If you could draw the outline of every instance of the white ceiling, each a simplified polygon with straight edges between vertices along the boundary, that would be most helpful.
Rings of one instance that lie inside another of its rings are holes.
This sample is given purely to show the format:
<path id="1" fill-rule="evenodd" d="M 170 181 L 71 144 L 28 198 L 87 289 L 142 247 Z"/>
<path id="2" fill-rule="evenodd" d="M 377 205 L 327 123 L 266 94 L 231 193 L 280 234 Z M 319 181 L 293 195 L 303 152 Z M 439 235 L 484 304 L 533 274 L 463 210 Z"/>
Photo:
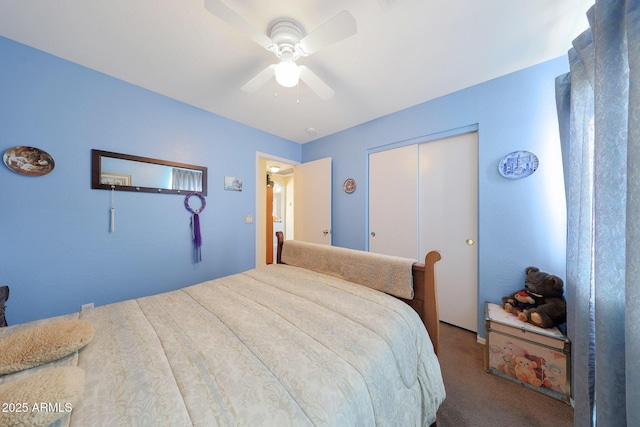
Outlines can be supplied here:
<path id="1" fill-rule="evenodd" d="M 1 0 L 0 5 L 0 35 L 202 109 L 299 143 L 304 143 L 453 92 L 565 54 L 574 38 L 587 27 L 585 13 L 595 0 L 226 0 L 227 4 L 252 24 L 266 32 L 270 21 L 280 17 L 289 17 L 298 21 L 308 33 L 343 10 L 348 10 L 357 20 L 357 34 L 299 60 L 298 65 L 306 65 L 335 90 L 335 96 L 327 101 L 321 100 L 302 83 L 291 89 L 280 88 L 273 80 L 254 93 L 241 92 L 240 87 L 270 63 L 276 62 L 276 57 L 205 9 L 203 0 Z M 308 128 L 316 129 L 315 134 L 309 134 Z"/>

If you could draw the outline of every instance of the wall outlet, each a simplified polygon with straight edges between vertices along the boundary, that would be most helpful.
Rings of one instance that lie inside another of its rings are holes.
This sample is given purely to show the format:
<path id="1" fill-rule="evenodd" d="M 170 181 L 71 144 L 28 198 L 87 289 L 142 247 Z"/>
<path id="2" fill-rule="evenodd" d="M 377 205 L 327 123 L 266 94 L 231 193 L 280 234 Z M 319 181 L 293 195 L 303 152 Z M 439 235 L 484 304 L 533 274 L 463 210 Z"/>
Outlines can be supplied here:
<path id="1" fill-rule="evenodd" d="M 82 304 L 81 307 L 81 311 L 85 311 L 86 310 L 95 308 L 94 307 L 94 303 L 88 303 L 86 304 Z"/>

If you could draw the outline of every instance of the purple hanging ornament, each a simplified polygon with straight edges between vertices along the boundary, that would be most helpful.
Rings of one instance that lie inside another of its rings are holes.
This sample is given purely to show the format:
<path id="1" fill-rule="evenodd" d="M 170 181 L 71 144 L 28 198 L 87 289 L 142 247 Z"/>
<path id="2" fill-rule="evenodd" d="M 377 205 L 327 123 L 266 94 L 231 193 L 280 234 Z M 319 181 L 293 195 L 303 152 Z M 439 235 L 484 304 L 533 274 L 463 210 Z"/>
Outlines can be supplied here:
<path id="1" fill-rule="evenodd" d="M 191 223 L 192 234 L 193 244 L 193 258 L 194 262 L 201 262 L 201 251 L 202 241 L 200 225 L 199 214 L 205 209 L 206 205 L 206 200 L 201 194 L 194 192 L 187 194 L 185 201 L 185 206 L 188 211 L 192 214 Z M 190 207 L 189 202 L 190 197 L 194 195 L 200 199 L 201 205 L 199 209 L 194 209 Z"/>

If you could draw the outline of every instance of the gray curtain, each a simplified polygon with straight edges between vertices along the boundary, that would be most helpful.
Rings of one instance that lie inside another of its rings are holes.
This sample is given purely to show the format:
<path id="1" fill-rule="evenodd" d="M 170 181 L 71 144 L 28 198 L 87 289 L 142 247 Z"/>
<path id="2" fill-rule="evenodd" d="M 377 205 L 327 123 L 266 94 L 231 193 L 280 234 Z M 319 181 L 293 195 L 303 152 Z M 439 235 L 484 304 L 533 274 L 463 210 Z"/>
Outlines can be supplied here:
<path id="1" fill-rule="evenodd" d="M 176 190 L 180 190 L 200 192 L 202 191 L 202 180 L 203 176 L 201 171 L 190 170 L 178 168 L 172 168 L 172 189 Z"/>
<path id="2" fill-rule="evenodd" d="M 567 331 L 572 343 L 572 379 L 576 426 L 640 426 L 640 0 L 597 0 L 587 14 L 591 27 L 573 41 L 573 47 L 569 52 L 570 73 L 556 78 L 557 104 L 565 174 L 567 205 L 567 265 L 566 280 L 568 311 Z"/>

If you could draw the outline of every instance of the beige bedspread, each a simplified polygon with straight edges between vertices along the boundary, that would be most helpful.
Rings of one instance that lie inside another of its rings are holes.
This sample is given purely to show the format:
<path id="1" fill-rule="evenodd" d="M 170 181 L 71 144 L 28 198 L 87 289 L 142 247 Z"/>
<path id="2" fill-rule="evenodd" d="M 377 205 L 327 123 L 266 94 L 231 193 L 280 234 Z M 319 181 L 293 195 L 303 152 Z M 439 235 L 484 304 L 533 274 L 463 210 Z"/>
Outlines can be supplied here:
<path id="1" fill-rule="evenodd" d="M 94 322 L 96 332 L 93 341 L 78 353 L 55 363 L 77 365 L 85 370 L 85 392 L 80 401 L 58 425 L 84 426 L 145 425 L 182 426 L 293 426 L 316 425 L 343 426 L 397 426 L 430 425 L 445 395 L 439 366 L 423 324 L 415 312 L 404 303 L 374 290 L 336 278 L 291 266 L 272 265 L 167 293 L 100 307 L 80 313 L 80 318 Z"/>

